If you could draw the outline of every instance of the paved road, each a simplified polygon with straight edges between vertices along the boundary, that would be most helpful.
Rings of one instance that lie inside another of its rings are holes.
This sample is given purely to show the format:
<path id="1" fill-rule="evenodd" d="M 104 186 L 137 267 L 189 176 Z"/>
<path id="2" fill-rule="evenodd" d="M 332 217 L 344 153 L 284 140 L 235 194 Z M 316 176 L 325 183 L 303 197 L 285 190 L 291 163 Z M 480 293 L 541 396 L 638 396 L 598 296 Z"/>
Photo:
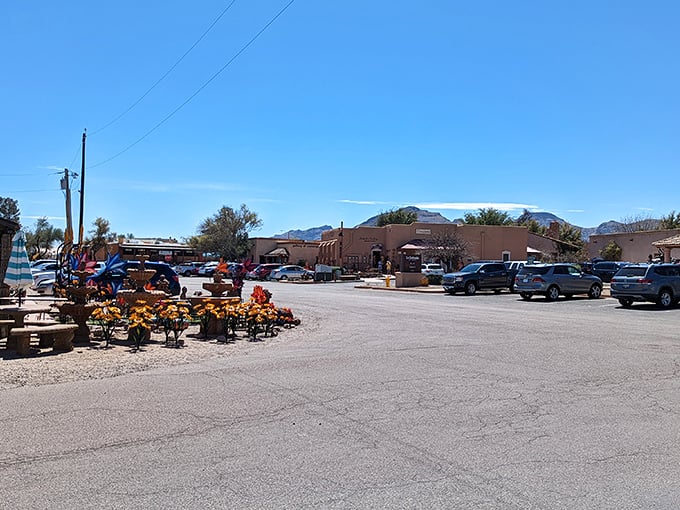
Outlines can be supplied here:
<path id="1" fill-rule="evenodd" d="M 284 333 L 285 341 L 255 349 L 245 356 L 100 380 L 0 392 L 0 418 L 3 431 L 0 449 L 0 499 L 4 508 L 500 508 L 680 508 L 679 434 L 680 310 L 660 311 L 644 304 L 625 311 L 613 299 L 524 302 L 509 294 L 466 297 L 354 289 L 351 284 L 269 284 L 277 304 L 291 306 L 304 321 L 300 328 Z"/>

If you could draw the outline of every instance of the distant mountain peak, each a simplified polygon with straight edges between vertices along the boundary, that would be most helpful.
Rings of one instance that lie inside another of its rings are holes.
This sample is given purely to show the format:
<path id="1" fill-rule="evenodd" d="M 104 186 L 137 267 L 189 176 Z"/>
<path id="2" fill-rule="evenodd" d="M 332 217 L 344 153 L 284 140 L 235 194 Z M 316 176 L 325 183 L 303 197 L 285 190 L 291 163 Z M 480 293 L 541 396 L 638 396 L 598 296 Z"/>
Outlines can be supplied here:
<path id="1" fill-rule="evenodd" d="M 305 230 L 290 230 L 281 234 L 278 234 L 272 237 L 279 239 L 296 239 L 308 241 L 320 240 L 323 232 L 333 228 L 329 225 L 322 225 L 324 226 L 310 228 Z"/>
<path id="2" fill-rule="evenodd" d="M 415 212 L 417 215 L 417 221 L 424 223 L 452 223 L 451 221 L 439 213 L 426 210 L 413 206 L 405 206 L 397 209 L 409 212 Z M 357 227 L 364 226 L 377 226 L 377 222 L 380 214 L 378 214 L 357 225 Z"/>
<path id="3" fill-rule="evenodd" d="M 596 227 L 581 227 L 577 225 L 571 225 L 574 227 L 581 230 L 582 237 L 586 242 L 591 234 L 602 234 L 622 232 L 630 228 L 630 226 L 613 220 L 602 223 Z M 310 228 L 306 230 L 292 230 L 272 237 L 282 239 L 296 239 L 309 241 L 320 240 L 322 232 L 333 229 L 331 225 L 322 225 L 324 226 Z M 418 215 L 417 221 L 425 223 L 458 223 L 463 221 L 459 219 L 451 221 L 439 213 L 426 210 L 413 206 L 407 206 L 399 209 L 414 212 Z M 530 212 L 531 219 L 535 220 L 539 225 L 547 227 L 555 221 L 561 224 L 570 223 L 550 212 Z M 378 214 L 355 226 L 357 227 L 366 226 L 377 226 Z M 651 228 L 657 228 L 653 225 L 658 224 L 659 220 L 644 220 L 649 224 Z"/>

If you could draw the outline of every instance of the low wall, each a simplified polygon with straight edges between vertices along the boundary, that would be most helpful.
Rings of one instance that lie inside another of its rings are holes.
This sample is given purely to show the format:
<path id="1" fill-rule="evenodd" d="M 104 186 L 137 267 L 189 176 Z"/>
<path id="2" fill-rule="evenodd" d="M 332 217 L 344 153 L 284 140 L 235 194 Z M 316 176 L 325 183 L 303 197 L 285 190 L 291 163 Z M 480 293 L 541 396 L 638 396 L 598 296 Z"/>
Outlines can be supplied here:
<path id="1" fill-rule="evenodd" d="M 424 275 L 421 273 L 414 273 L 396 272 L 396 287 L 417 287 L 421 286 L 421 281 Z"/>

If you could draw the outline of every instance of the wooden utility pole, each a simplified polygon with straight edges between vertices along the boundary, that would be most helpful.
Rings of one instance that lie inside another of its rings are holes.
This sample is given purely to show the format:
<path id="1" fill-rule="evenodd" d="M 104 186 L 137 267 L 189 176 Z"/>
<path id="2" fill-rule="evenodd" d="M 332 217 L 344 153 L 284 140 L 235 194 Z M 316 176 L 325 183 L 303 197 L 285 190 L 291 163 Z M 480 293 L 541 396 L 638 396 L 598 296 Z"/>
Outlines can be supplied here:
<path id="1" fill-rule="evenodd" d="M 84 199 L 85 177 L 85 156 L 86 134 L 86 129 L 85 129 L 82 136 L 82 148 L 81 175 L 80 198 L 80 207 L 79 230 L 78 245 L 82 247 L 83 236 L 84 230 L 83 226 L 84 216 Z"/>
<path id="2" fill-rule="evenodd" d="M 67 245 L 72 244 L 74 236 L 73 233 L 72 219 L 71 208 L 71 198 L 70 183 L 69 170 L 64 168 L 64 176 L 61 181 L 61 189 L 65 191 L 66 205 L 66 228 L 64 234 L 64 244 Z"/>

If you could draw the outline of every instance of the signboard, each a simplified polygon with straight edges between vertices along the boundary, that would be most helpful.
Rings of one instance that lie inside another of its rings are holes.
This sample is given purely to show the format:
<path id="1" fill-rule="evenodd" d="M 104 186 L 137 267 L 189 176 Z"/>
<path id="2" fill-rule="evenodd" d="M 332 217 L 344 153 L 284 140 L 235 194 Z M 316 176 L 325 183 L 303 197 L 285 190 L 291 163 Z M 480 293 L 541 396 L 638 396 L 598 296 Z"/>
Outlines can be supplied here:
<path id="1" fill-rule="evenodd" d="M 401 259 L 401 272 L 417 273 L 421 272 L 421 255 L 416 255 L 402 254 Z"/>
<path id="2" fill-rule="evenodd" d="M 416 234 L 423 235 L 430 235 L 431 233 L 431 229 L 427 229 L 417 228 L 415 231 Z"/>

